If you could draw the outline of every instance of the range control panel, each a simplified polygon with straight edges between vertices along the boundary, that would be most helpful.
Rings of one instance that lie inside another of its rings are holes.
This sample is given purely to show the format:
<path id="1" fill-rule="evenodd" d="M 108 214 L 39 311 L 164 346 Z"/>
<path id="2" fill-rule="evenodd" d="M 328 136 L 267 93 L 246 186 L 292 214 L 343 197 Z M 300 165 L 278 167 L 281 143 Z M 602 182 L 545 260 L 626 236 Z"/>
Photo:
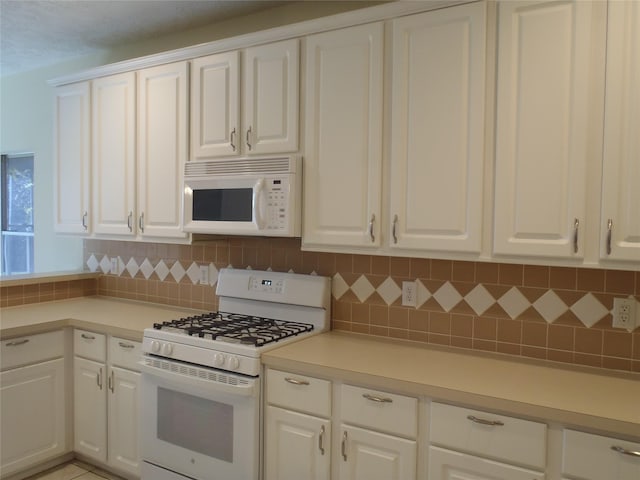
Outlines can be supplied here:
<path id="1" fill-rule="evenodd" d="M 282 294 L 284 287 L 285 282 L 284 279 L 273 279 L 266 277 L 256 277 L 252 276 L 250 279 L 249 286 L 249 291 L 260 292 L 278 294 Z"/>

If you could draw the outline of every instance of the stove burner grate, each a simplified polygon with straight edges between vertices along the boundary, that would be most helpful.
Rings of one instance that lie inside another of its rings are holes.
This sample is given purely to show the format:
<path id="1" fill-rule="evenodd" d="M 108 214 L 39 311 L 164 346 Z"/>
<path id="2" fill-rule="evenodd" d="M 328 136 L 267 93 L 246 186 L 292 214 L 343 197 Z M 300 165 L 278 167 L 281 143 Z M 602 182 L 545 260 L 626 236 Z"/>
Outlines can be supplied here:
<path id="1" fill-rule="evenodd" d="M 158 330 L 162 329 L 176 331 L 192 336 L 231 343 L 239 343 L 249 345 L 253 345 L 257 347 L 306 332 L 313 330 L 313 325 L 304 323 L 270 319 L 257 316 L 246 315 L 223 312 L 214 312 L 201 315 L 187 317 L 176 320 L 154 323 L 153 327 Z"/>

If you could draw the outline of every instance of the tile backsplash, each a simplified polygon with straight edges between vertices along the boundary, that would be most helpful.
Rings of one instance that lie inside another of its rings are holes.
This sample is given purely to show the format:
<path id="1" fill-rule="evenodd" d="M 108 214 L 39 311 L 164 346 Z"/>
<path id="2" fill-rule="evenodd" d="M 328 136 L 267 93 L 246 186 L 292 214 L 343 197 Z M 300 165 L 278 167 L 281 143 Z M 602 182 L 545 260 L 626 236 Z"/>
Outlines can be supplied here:
<path id="1" fill-rule="evenodd" d="M 298 239 L 233 238 L 188 246 L 96 240 L 85 240 L 84 260 L 88 269 L 106 273 L 98 279 L 98 294 L 208 310 L 216 309 L 215 285 L 218 271 L 230 265 L 236 268 L 270 269 L 332 276 L 332 329 L 534 358 L 613 369 L 640 372 L 640 328 L 632 333 L 612 327 L 613 297 L 633 295 L 640 301 L 640 272 L 408 258 L 308 252 L 302 251 Z M 417 308 L 401 306 L 402 281 L 416 281 Z M 201 266 L 206 266 L 210 284 L 200 285 Z M 115 257 L 115 273 L 109 273 Z"/>

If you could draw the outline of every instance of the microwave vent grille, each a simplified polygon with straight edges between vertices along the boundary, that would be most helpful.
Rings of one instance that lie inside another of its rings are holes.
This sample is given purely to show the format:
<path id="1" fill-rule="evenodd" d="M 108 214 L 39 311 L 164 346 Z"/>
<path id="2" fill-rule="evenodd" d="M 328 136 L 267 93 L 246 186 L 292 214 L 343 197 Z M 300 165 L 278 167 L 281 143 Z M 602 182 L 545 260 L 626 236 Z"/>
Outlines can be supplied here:
<path id="1" fill-rule="evenodd" d="M 289 157 L 283 158 L 253 159 L 239 159 L 223 160 L 200 162 L 190 162 L 185 165 L 185 177 L 196 177 L 214 175 L 235 175 L 263 173 L 264 174 L 286 174 L 295 172 L 295 163 Z"/>

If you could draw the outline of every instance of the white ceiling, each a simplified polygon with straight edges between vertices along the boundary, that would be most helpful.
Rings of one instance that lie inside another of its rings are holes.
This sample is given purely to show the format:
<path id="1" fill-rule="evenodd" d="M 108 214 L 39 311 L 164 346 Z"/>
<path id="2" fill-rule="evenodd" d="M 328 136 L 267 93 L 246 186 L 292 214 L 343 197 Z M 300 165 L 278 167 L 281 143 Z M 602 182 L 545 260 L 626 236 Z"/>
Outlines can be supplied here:
<path id="1" fill-rule="evenodd" d="M 122 45 L 197 27 L 281 5 L 285 1 L 257 0 L 94 0 L 0 0 L 0 76 L 25 71 Z"/>

